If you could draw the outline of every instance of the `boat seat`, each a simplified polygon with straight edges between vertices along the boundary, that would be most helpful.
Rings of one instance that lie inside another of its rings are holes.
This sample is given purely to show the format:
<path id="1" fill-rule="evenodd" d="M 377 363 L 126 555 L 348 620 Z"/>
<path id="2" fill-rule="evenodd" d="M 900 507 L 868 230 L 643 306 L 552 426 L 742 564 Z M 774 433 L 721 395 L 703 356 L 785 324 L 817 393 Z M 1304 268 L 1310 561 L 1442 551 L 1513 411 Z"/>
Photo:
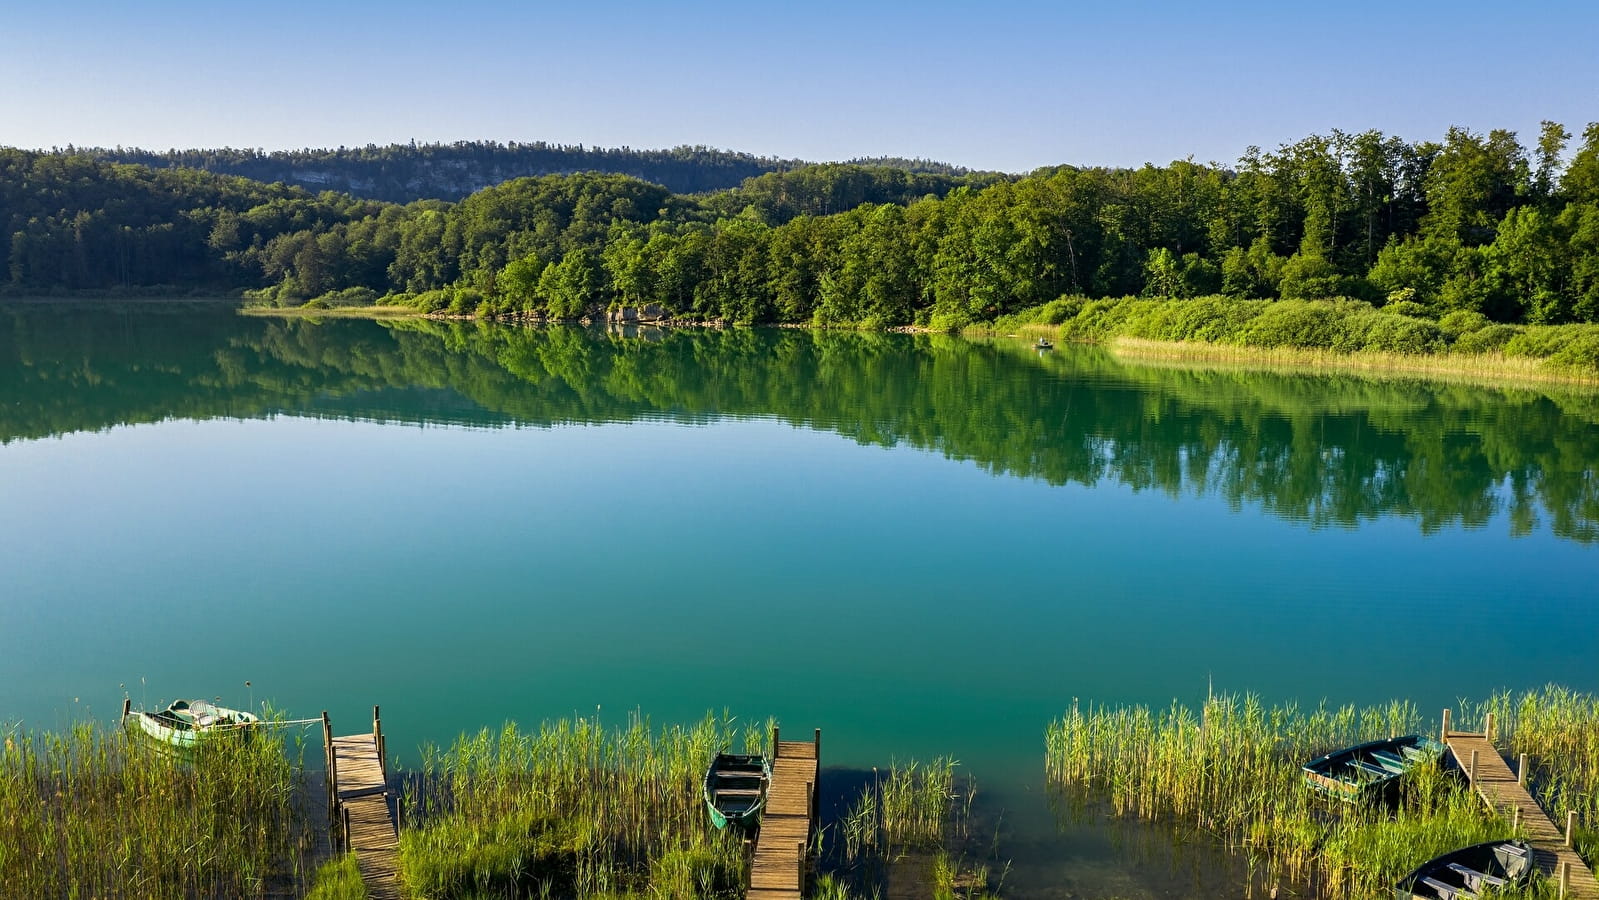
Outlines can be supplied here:
<path id="1" fill-rule="evenodd" d="M 1387 751 L 1379 750 L 1374 750 L 1370 754 L 1376 761 L 1383 765 L 1397 767 L 1401 770 L 1405 768 L 1406 763 L 1402 758 Z"/>
<path id="2" fill-rule="evenodd" d="M 1486 884 L 1496 887 L 1502 887 L 1508 883 L 1505 879 L 1475 870 L 1458 863 L 1451 863 L 1446 867 L 1451 871 L 1462 876 L 1468 886 L 1475 888 L 1482 884 Z"/>
<path id="3" fill-rule="evenodd" d="M 1366 774 L 1382 778 L 1386 778 L 1393 774 L 1384 768 L 1368 763 L 1363 760 L 1356 760 L 1352 764 L 1357 770 Z"/>
<path id="4" fill-rule="evenodd" d="M 730 797 L 739 796 L 759 796 L 761 792 L 756 789 L 720 789 L 714 789 L 714 794 L 719 797 L 726 796 Z"/>
<path id="5" fill-rule="evenodd" d="M 1440 900 L 1456 900 L 1456 898 L 1475 898 L 1476 894 L 1468 890 L 1450 885 L 1430 877 L 1424 877 L 1420 879 L 1420 883 L 1426 886 L 1436 893 Z"/>
<path id="6" fill-rule="evenodd" d="M 1430 757 L 1430 754 L 1414 746 L 1402 745 L 1398 749 L 1405 758 L 1412 760 Z"/>

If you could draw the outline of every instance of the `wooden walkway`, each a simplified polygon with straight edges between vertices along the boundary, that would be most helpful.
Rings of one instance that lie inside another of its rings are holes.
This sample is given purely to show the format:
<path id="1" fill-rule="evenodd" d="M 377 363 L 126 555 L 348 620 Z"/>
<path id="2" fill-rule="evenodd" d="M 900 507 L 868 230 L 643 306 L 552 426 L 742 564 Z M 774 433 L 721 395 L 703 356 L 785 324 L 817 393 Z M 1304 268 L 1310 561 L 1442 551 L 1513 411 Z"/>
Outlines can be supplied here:
<path id="1" fill-rule="evenodd" d="M 1566 886 L 1563 895 L 1570 900 L 1599 900 L 1599 883 L 1590 869 L 1568 845 L 1567 838 L 1532 797 L 1489 739 L 1493 729 L 1491 716 L 1485 733 L 1449 731 L 1449 711 L 1445 709 L 1443 738 L 1458 764 L 1476 790 L 1493 809 L 1517 822 L 1534 850 L 1535 861 L 1542 872 L 1558 881 L 1564 877 Z"/>
<path id="2" fill-rule="evenodd" d="M 809 845 L 816 818 L 820 753 L 820 729 L 815 730 L 813 741 L 781 741 L 778 729 L 774 728 L 772 774 L 753 857 L 747 900 L 800 900 L 805 890 Z"/>
<path id="3" fill-rule="evenodd" d="M 382 733 L 378 707 L 373 708 L 373 732 L 345 737 L 333 737 L 327 715 L 323 713 L 324 734 L 328 765 L 330 832 L 336 845 L 355 855 L 358 867 L 370 900 L 402 900 L 397 825 L 390 811 L 386 764 L 386 743 Z"/>

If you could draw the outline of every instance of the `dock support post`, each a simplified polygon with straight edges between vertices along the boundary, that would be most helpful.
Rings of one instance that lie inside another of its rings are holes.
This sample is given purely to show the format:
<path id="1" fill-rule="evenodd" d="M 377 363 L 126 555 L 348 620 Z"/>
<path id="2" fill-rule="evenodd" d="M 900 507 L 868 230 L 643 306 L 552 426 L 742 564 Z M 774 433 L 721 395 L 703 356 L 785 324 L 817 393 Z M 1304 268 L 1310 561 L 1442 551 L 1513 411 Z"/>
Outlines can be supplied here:
<path id="1" fill-rule="evenodd" d="M 806 871 L 806 845 L 804 841 L 798 841 L 797 846 L 797 887 L 802 897 L 804 893 Z"/>
<path id="2" fill-rule="evenodd" d="M 1567 849 L 1574 849 L 1574 843 L 1576 819 L 1577 814 L 1575 810 L 1568 810 L 1564 844 Z"/>
<path id="3" fill-rule="evenodd" d="M 328 817 L 330 829 L 333 824 L 337 794 L 336 787 L 335 757 L 333 752 L 331 726 L 328 712 L 324 709 L 321 715 L 324 739 L 326 788 Z"/>
<path id="4" fill-rule="evenodd" d="M 1450 732 L 1451 718 L 1451 709 L 1445 708 L 1442 715 L 1442 736 L 1441 740 L 1446 743 Z"/>
<path id="5" fill-rule="evenodd" d="M 1512 818 L 1512 830 L 1513 834 L 1519 832 L 1520 827 L 1521 810 L 1519 806 L 1512 806 L 1513 813 Z"/>
<path id="6" fill-rule="evenodd" d="M 780 727 L 774 723 L 772 733 L 772 758 L 775 759 L 779 756 L 780 742 Z"/>
<path id="7" fill-rule="evenodd" d="M 131 698 L 125 697 L 123 702 L 122 711 L 122 715 L 124 719 L 131 713 Z"/>
<path id="8" fill-rule="evenodd" d="M 812 790 L 811 809 L 811 820 L 813 824 L 819 812 L 819 798 L 821 763 L 821 730 L 818 726 L 814 731 L 814 753 L 817 778 Z"/>
<path id="9" fill-rule="evenodd" d="M 1563 899 L 1567 896 L 1569 889 L 1571 865 L 1570 861 L 1562 861 L 1560 865 L 1559 880 L 1559 892 L 1558 896 Z"/>
<path id="10" fill-rule="evenodd" d="M 1485 718 L 1485 726 L 1484 737 L 1490 743 L 1494 743 L 1495 733 L 1495 716 L 1493 712 L 1488 712 Z"/>
<path id="11" fill-rule="evenodd" d="M 1517 782 L 1519 786 L 1525 787 L 1527 783 L 1527 753 L 1521 753 L 1518 760 L 1517 777 Z"/>
<path id="12" fill-rule="evenodd" d="M 1474 787 L 1476 787 L 1479 750 L 1473 749 L 1471 753 L 1468 775 L 1468 783 Z"/>
<path id="13" fill-rule="evenodd" d="M 375 748 L 379 757 L 380 770 L 386 783 L 387 781 L 387 763 L 385 749 L 385 739 L 382 731 L 380 713 L 380 708 L 377 704 L 373 706 L 373 731 Z"/>

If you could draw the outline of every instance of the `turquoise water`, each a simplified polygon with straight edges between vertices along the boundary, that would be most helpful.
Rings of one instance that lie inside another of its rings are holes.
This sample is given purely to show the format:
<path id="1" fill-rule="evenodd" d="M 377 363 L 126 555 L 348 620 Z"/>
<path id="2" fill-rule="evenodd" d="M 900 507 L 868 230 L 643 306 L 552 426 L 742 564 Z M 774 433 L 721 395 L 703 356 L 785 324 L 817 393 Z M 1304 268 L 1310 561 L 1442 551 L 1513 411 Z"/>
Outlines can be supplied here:
<path id="1" fill-rule="evenodd" d="M 330 711 L 339 730 L 361 730 L 375 703 L 402 759 L 466 730 L 575 714 L 676 721 L 715 712 L 823 731 L 826 763 L 859 768 L 952 753 L 1026 835 L 1049 817 L 1040 796 L 1043 727 L 1071 703 L 1196 701 L 1212 688 L 1310 704 L 1413 699 L 1429 713 L 1462 697 L 1553 682 L 1599 691 L 1599 399 L 1581 392 L 1166 368 L 1122 362 L 1094 347 L 1067 347 L 1041 355 L 1020 342 L 772 330 L 609 333 L 432 323 L 290 322 L 244 318 L 169 303 L 117 307 L 0 306 L 0 719 L 42 729 L 116 714 L 125 691 L 137 707 L 186 695 L 277 706 L 296 716 Z"/>

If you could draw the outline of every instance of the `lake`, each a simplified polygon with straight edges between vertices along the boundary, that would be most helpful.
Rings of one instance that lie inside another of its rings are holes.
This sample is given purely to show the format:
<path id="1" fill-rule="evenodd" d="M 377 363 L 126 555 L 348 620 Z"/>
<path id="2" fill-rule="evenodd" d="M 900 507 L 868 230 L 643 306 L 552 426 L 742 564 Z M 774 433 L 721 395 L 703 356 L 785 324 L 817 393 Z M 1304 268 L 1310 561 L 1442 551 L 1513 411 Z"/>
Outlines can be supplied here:
<path id="1" fill-rule="evenodd" d="M 209 696 L 311 716 L 328 709 L 339 731 L 361 731 L 374 703 L 403 762 L 465 730 L 564 716 L 778 719 L 792 736 L 824 728 L 824 763 L 859 770 L 948 753 L 973 775 L 1020 858 L 1060 843 L 1041 789 L 1044 726 L 1072 703 L 1198 702 L 1212 689 L 1307 705 L 1414 699 L 1430 716 L 1457 699 L 1554 682 L 1599 691 L 1599 396 L 1583 388 L 1509 387 L 1138 364 L 1092 346 L 1036 351 L 1023 341 L 790 330 L 531 329 L 439 321 L 282 320 L 242 317 L 211 304 L 0 304 L 0 721 L 51 729 L 176 697 Z M 1139 879 L 1082 891 L 1159 895 L 1155 874 Z M 1080 830 L 1067 842 L 1089 859 L 1106 838 Z"/>

